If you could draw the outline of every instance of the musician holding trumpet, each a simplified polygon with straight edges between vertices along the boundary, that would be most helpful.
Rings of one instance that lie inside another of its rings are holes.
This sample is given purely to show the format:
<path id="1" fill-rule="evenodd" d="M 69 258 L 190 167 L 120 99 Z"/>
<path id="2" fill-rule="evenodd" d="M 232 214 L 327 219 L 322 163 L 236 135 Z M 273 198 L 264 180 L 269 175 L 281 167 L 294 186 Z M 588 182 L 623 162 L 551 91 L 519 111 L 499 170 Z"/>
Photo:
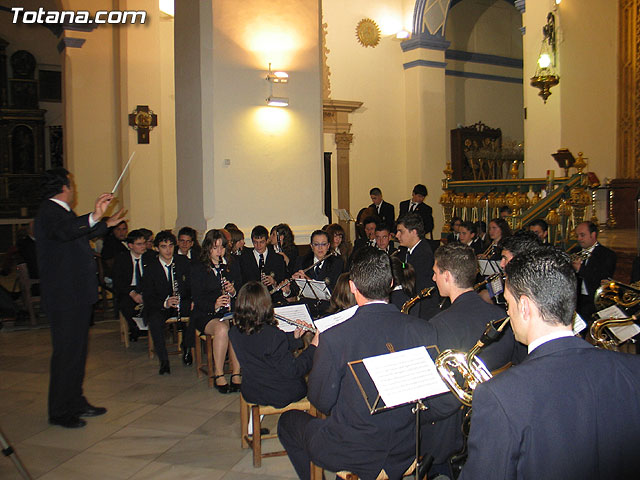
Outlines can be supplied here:
<path id="1" fill-rule="evenodd" d="M 576 300 L 576 278 L 569 256 L 551 247 L 543 248 L 517 255 L 506 265 L 506 297 L 511 324 L 517 340 L 528 345 L 528 355 L 522 363 L 479 385 L 473 393 L 473 414 L 469 439 L 469 455 L 459 479 L 514 479 L 518 478 L 565 479 L 617 479 L 636 478 L 640 463 L 637 450 L 640 439 L 640 357 L 597 349 L 581 339 L 573 336 L 572 323 Z"/>

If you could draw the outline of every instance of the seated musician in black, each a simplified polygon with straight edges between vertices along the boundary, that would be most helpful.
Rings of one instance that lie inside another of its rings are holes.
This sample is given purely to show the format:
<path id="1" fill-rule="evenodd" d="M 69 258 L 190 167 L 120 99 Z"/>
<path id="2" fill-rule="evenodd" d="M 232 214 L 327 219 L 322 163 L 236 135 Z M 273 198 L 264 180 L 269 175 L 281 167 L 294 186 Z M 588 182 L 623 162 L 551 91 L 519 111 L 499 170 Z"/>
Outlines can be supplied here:
<path id="1" fill-rule="evenodd" d="M 328 234 L 322 230 L 315 230 L 311 236 L 311 252 L 303 257 L 298 257 L 296 271 L 293 275 L 293 279 L 310 280 L 316 280 L 324 282 L 330 291 L 333 289 L 343 269 L 342 259 L 338 256 L 329 254 L 330 244 Z M 320 301 L 313 299 L 306 299 L 305 303 L 309 306 L 312 316 L 316 317 L 325 313 L 329 306 L 329 302 L 324 300 Z"/>
<path id="2" fill-rule="evenodd" d="M 307 394 L 306 374 L 311 370 L 313 358 L 318 341 L 318 332 L 313 338 L 310 345 L 299 355 L 295 358 L 292 352 L 303 347 L 301 336 L 304 332 L 302 328 L 297 328 L 294 332 L 286 333 L 278 328 L 270 296 L 266 287 L 258 282 L 250 281 L 239 290 L 234 312 L 233 325 L 228 333 L 242 368 L 243 376 L 241 392 L 247 402 L 273 406 L 280 408 L 303 398 Z"/>
<path id="3" fill-rule="evenodd" d="M 240 265 L 243 284 L 252 281 L 257 281 L 262 283 L 270 289 L 273 289 L 285 279 L 287 270 L 285 262 L 282 256 L 277 254 L 272 246 L 268 244 L 269 231 L 263 226 L 259 225 L 252 229 L 251 238 L 253 244 L 253 248 L 245 248 L 240 258 Z M 273 300 L 277 302 L 282 300 L 282 293 L 286 293 L 286 288 L 283 292 L 275 294 Z"/>
<path id="4" fill-rule="evenodd" d="M 511 230 L 506 221 L 502 218 L 494 218 L 489 222 L 488 233 L 490 240 L 490 242 L 483 253 L 477 256 L 480 259 L 500 261 L 501 257 L 502 242 L 512 234 Z"/>
<path id="5" fill-rule="evenodd" d="M 506 317 L 505 311 L 501 308 L 484 302 L 473 290 L 478 268 L 475 254 L 472 248 L 457 242 L 439 247 L 434 254 L 434 280 L 442 297 L 448 297 L 451 301 L 451 306 L 433 317 L 429 322 L 436 330 L 436 344 L 441 352 L 447 348 L 466 352 L 470 350 L 483 333 L 488 322 Z M 459 451 L 463 445 L 461 430 L 463 415 L 460 402 L 450 392 L 425 400 L 429 409 L 422 413 L 421 446 L 422 454 L 434 456 L 434 464 L 431 474 L 449 474 L 447 461 L 451 455 Z M 516 356 L 516 343 L 511 329 L 507 327 L 501 339 L 497 342 L 484 348 L 478 356 L 482 359 L 490 370 L 499 368 L 513 361 Z"/>
<path id="6" fill-rule="evenodd" d="M 126 242 L 128 233 L 128 227 L 127 222 L 123 220 L 118 224 L 105 236 L 101 253 L 101 258 L 104 270 L 104 275 L 108 277 L 112 277 L 112 269 L 115 258 L 119 253 L 127 253 L 127 246 Z"/>
<path id="7" fill-rule="evenodd" d="M 132 230 L 127 237 L 127 243 L 129 251 L 118 254 L 115 258 L 112 270 L 113 284 L 117 302 L 118 308 L 128 323 L 130 340 L 136 342 L 141 332 L 133 318 L 142 315 L 139 309 L 143 306 L 142 283 L 145 267 L 145 263 L 149 257 L 144 255 L 146 251 L 146 243 L 143 232 L 139 230 Z"/>
<path id="8" fill-rule="evenodd" d="M 481 240 L 477 237 L 477 227 L 473 222 L 465 221 L 459 227 L 459 241 L 463 244 L 471 247 L 476 255 L 481 255 L 484 251 L 483 244 Z"/>
<path id="9" fill-rule="evenodd" d="M 164 335 L 164 325 L 167 319 L 172 317 L 189 316 L 191 308 L 190 277 L 191 270 L 189 261 L 186 257 L 175 254 L 176 238 L 170 230 L 158 232 L 153 243 L 158 250 L 158 257 L 151 259 L 145 269 L 143 280 L 143 289 L 144 307 L 143 314 L 151 333 L 156 354 L 160 363 L 159 375 L 170 374 L 170 368 Z M 184 354 L 183 359 L 187 364 L 191 354 L 187 355 L 194 339 L 189 339 L 190 335 L 185 335 L 183 350 Z"/>
<path id="10" fill-rule="evenodd" d="M 287 276 L 290 276 L 293 272 L 298 255 L 298 249 L 294 242 L 294 235 L 289 225 L 284 223 L 273 226 L 270 232 L 269 242 L 273 247 L 276 253 L 283 257 L 287 270 Z"/>
<path id="11" fill-rule="evenodd" d="M 235 256 L 227 255 L 227 240 L 222 231 L 213 229 L 207 232 L 203 241 L 201 255 L 199 261 L 192 266 L 191 284 L 192 298 L 194 303 L 190 321 L 191 335 L 195 334 L 195 329 L 213 336 L 214 378 L 214 386 L 221 393 L 225 394 L 231 391 L 238 391 L 241 383 L 233 379 L 240 379 L 240 365 L 233 348 L 228 339 L 229 320 L 222 318 L 234 309 L 236 293 L 236 286 L 241 284 L 240 266 Z M 231 383 L 227 382 L 224 373 L 224 362 L 228 351 L 231 370 Z"/>
<path id="12" fill-rule="evenodd" d="M 179 230 L 177 238 L 177 254 L 186 256 L 188 258 L 194 263 L 199 261 L 201 248 L 198 242 L 196 230 L 190 227 L 186 226 Z"/>

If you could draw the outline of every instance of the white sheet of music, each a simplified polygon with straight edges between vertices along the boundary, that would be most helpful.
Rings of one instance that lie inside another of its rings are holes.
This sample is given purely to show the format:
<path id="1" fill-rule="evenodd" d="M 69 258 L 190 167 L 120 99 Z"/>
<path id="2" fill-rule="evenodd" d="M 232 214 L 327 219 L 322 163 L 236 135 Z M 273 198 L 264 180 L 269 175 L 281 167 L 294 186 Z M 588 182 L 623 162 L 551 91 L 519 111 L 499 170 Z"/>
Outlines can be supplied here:
<path id="1" fill-rule="evenodd" d="M 298 286 L 300 290 L 300 294 L 305 298 L 313 300 L 330 300 L 331 294 L 327 287 L 326 283 L 324 281 L 314 280 L 299 279 L 295 279 L 295 281 Z"/>
<path id="2" fill-rule="evenodd" d="M 574 335 L 576 335 L 585 329 L 587 326 L 586 322 L 584 321 L 580 315 L 576 312 L 573 319 L 572 326 L 572 330 Z"/>
<path id="3" fill-rule="evenodd" d="M 295 321 L 301 321 L 313 326 L 313 322 L 309 313 L 307 306 L 303 304 L 298 304 L 294 305 L 288 305 L 274 308 L 274 313 L 279 316 Z M 297 326 L 278 319 L 278 328 L 286 332 L 291 332 L 296 330 Z"/>
<path id="4" fill-rule="evenodd" d="M 352 317 L 355 313 L 358 307 L 357 305 L 354 306 L 340 312 L 318 319 L 315 322 L 316 327 L 319 331 L 321 333 L 332 327 L 341 323 L 347 320 Z"/>
<path id="5" fill-rule="evenodd" d="M 636 324 L 633 324 L 625 326 L 612 326 L 607 328 L 622 342 L 629 340 L 640 332 L 640 327 Z M 600 319 L 608 318 L 626 318 L 627 316 L 616 304 L 611 306 L 597 312 Z"/>
<path id="6" fill-rule="evenodd" d="M 424 346 L 363 359 L 364 364 L 380 395 L 384 402 L 386 407 L 390 407 L 404 404 L 449 391 L 448 387 L 442 380 L 437 371 L 434 363 Z"/>

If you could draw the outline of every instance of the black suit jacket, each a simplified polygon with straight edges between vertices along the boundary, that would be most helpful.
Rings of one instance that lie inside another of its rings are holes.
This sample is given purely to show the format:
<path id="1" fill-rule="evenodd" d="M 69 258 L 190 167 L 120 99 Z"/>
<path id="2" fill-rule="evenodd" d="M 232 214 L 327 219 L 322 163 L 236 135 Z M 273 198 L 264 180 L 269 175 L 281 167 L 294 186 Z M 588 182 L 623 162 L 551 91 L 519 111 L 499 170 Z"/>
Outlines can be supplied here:
<path id="1" fill-rule="evenodd" d="M 64 310 L 73 305 L 95 303 L 98 298 L 97 266 L 88 239 L 106 233 L 107 227 L 105 222 L 100 221 L 91 229 L 89 225 L 89 214 L 78 217 L 73 211 L 68 211 L 58 204 L 48 199 L 41 204 L 35 220 L 35 231 L 42 300 L 43 306 L 49 310 Z"/>
<path id="2" fill-rule="evenodd" d="M 380 207 L 380 210 L 378 214 L 383 224 L 387 226 L 390 232 L 394 232 L 395 220 L 395 209 L 393 205 L 383 200 Z M 368 207 L 374 207 L 377 211 L 377 207 L 373 203 Z"/>
<path id="3" fill-rule="evenodd" d="M 195 244 L 191 247 L 190 251 L 191 255 L 190 261 L 193 263 L 191 264 L 195 263 L 200 262 L 201 246 Z M 178 252 L 178 248 L 176 246 L 176 253 Z"/>
<path id="4" fill-rule="evenodd" d="M 637 478 L 640 462 L 638 447 L 640 441 L 640 357 L 598 349 L 573 336 L 549 341 L 538 347 L 519 365 L 478 386 L 474 394 L 468 459 L 459 479 L 507 479 L 524 478 L 557 479 L 626 479 Z"/>
<path id="5" fill-rule="evenodd" d="M 122 297 L 129 296 L 129 293 L 134 290 L 139 293 L 142 293 L 142 283 L 134 287 L 131 282 L 133 277 L 134 263 L 130 252 L 128 250 L 127 252 L 123 252 L 116 256 L 112 270 L 112 275 L 114 290 L 118 297 Z M 141 265 L 141 272 L 144 276 L 147 264 L 152 257 L 146 256 L 143 254 L 140 259 Z"/>
<path id="6" fill-rule="evenodd" d="M 293 338 L 293 333 L 287 334 L 274 325 L 265 325 L 259 332 L 248 335 L 241 333 L 234 325 L 229 332 L 229 336 L 242 369 L 242 383 L 241 392 L 245 399 L 249 402 L 281 408 L 304 397 L 307 392 L 306 375 L 311 369 L 316 346 L 310 345 L 297 357 L 293 356 L 292 350 L 302 347 L 302 342 Z"/>
<path id="7" fill-rule="evenodd" d="M 167 279 L 165 267 L 160 262 L 159 256 L 150 261 L 144 270 L 143 281 L 143 290 L 144 306 L 143 314 L 146 319 L 151 315 L 160 312 L 172 313 L 176 311 L 172 309 L 164 309 L 164 303 L 166 298 L 172 295 L 173 289 Z M 174 254 L 173 259 L 175 263 L 175 277 L 178 282 L 178 290 L 180 294 L 180 315 L 183 317 L 189 316 L 191 308 L 191 263 L 186 257 Z"/>
<path id="8" fill-rule="evenodd" d="M 324 260 L 317 272 L 315 268 L 306 272 L 306 275 L 313 280 L 325 281 L 330 291 L 334 288 L 338 278 L 343 270 L 343 263 L 342 258 L 334 255 L 335 256 L 330 256 Z M 314 260 L 313 252 L 310 253 L 302 257 L 298 257 L 295 271 L 304 270 L 312 265 Z"/>
<path id="9" fill-rule="evenodd" d="M 260 271 L 255 257 L 253 248 L 245 248 L 239 259 L 240 267 L 242 278 L 242 284 L 252 281 L 261 281 Z M 270 245 L 267 250 L 268 252 L 265 261 L 265 266 L 263 271 L 265 275 L 273 275 L 277 283 L 282 282 L 286 277 L 287 269 L 283 257 L 275 252 Z"/>
<path id="10" fill-rule="evenodd" d="M 420 215 L 423 221 L 425 234 L 428 234 L 432 232 L 434 227 L 434 224 L 432 212 L 432 208 L 426 203 L 423 202 L 418 204 L 416 208 L 416 212 Z M 400 203 L 399 208 L 399 213 L 398 220 L 404 215 L 408 212 L 411 200 L 405 200 Z"/>
<path id="11" fill-rule="evenodd" d="M 199 323 L 199 319 L 204 319 L 205 322 L 212 318 L 221 318 L 227 311 L 215 312 L 215 304 L 217 300 L 222 294 L 221 278 L 210 268 L 201 262 L 192 264 L 191 277 L 191 294 L 194 305 L 192 315 L 194 322 Z M 239 291 L 242 280 L 239 263 L 234 259 L 230 259 L 229 262 L 223 270 L 223 275 L 228 281 L 233 283 L 237 293 Z M 236 300 L 232 297 L 231 309 L 232 311 Z"/>
<path id="12" fill-rule="evenodd" d="M 430 321 L 436 332 L 436 343 L 440 351 L 451 349 L 468 352 L 480 338 L 488 322 L 505 317 L 504 309 L 488 303 L 471 290 L 459 296 L 448 309 L 434 316 Z M 462 421 L 461 402 L 449 392 L 426 400 L 428 408 L 422 415 L 421 446 L 422 453 L 432 455 L 436 464 L 445 462 L 451 455 L 459 451 L 464 443 L 461 431 Z M 508 326 L 500 340 L 482 349 L 478 356 L 490 370 L 495 370 L 511 362 L 516 362 L 518 358 L 517 352 L 527 351 L 524 346 L 516 342 L 512 331 Z"/>
<path id="13" fill-rule="evenodd" d="M 608 278 L 612 278 L 616 268 L 617 257 L 614 251 L 602 245 L 598 244 L 593 250 L 587 262 L 583 262 L 578 273 L 578 278 L 585 283 L 589 295 L 592 299 L 595 293 L 600 284 L 601 280 Z M 578 286 L 579 290 L 581 286 L 580 281 Z"/>
<path id="14" fill-rule="evenodd" d="M 400 313 L 394 305 L 384 304 L 372 304 L 359 307 L 352 318 L 322 333 L 309 379 L 308 398 L 319 410 L 330 415 L 326 420 L 318 421 L 308 444 L 313 452 L 312 458 L 327 459 L 327 464 L 334 465 L 344 458 L 351 465 L 360 465 L 351 470 L 362 478 L 375 478 L 383 467 L 390 478 L 400 478 L 405 469 L 411 464 L 415 454 L 415 436 L 414 419 L 410 406 L 402 406 L 379 414 L 371 415 L 354 378 L 349 369 L 347 362 L 390 352 L 386 345 L 390 342 L 397 351 L 419 345 L 419 339 L 426 339 L 428 344 L 433 344 L 434 337 L 424 333 L 432 330 L 428 323 Z M 365 373 L 361 372 L 360 377 L 366 392 L 370 394 L 374 391 L 372 384 Z"/>
<path id="15" fill-rule="evenodd" d="M 406 261 L 413 266 L 416 274 L 416 292 L 419 292 L 426 288 L 435 286 L 433 279 L 433 271 L 434 257 L 429 243 L 426 239 L 422 239 L 415 247 L 411 255 L 406 252 L 407 256 Z M 421 300 L 418 305 L 413 308 L 418 309 L 420 317 L 427 320 L 431 318 L 439 312 L 440 297 L 436 289 L 432 295 L 428 298 Z"/>

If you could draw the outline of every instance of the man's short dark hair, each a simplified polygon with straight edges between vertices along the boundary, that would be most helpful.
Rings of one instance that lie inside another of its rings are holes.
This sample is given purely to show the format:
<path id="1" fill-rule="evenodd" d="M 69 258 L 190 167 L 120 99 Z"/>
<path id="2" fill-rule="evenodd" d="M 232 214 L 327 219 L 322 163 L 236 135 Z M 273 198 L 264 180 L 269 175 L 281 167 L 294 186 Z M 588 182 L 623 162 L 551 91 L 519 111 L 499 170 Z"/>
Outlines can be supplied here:
<path id="1" fill-rule="evenodd" d="M 178 238 L 183 235 L 188 235 L 194 243 L 196 240 L 197 235 L 196 230 L 191 227 L 185 226 L 180 229 L 178 233 Z"/>
<path id="2" fill-rule="evenodd" d="M 369 193 L 371 195 L 382 195 L 381 189 L 377 187 L 375 187 L 371 189 Z"/>
<path id="3" fill-rule="evenodd" d="M 154 243 L 154 247 L 159 247 L 160 243 L 168 241 L 175 246 L 177 244 L 177 240 L 175 236 L 171 230 L 162 230 L 155 236 Z"/>
<path id="4" fill-rule="evenodd" d="M 576 275 L 568 255 L 551 246 L 545 246 L 532 251 L 517 255 L 506 265 L 505 270 L 507 276 L 506 287 L 517 302 L 524 295 L 531 299 L 538 308 L 544 322 L 553 325 L 561 324 L 567 326 L 572 324 L 576 305 L 577 285 Z"/>
<path id="5" fill-rule="evenodd" d="M 378 220 L 377 218 L 372 216 L 368 216 L 363 220 L 362 225 L 365 226 L 372 223 L 377 224 Z"/>
<path id="6" fill-rule="evenodd" d="M 251 239 L 259 239 L 264 238 L 264 239 L 268 238 L 269 234 L 267 228 L 262 225 L 258 225 L 253 228 L 251 232 Z"/>
<path id="7" fill-rule="evenodd" d="M 70 180 L 68 176 L 70 172 L 64 168 L 60 167 L 58 168 L 50 169 L 45 172 L 43 180 L 43 194 L 44 198 L 50 198 L 62 192 L 62 187 L 66 186 L 70 189 Z"/>
<path id="8" fill-rule="evenodd" d="M 391 231 L 388 225 L 383 223 L 377 223 L 376 226 L 375 230 L 376 232 L 381 231 L 387 231 L 389 234 Z"/>
<path id="9" fill-rule="evenodd" d="M 502 240 L 502 248 L 509 251 L 514 256 L 543 247 L 542 242 L 534 232 L 527 230 L 519 230 L 512 235 L 507 237 Z"/>
<path id="10" fill-rule="evenodd" d="M 313 243 L 314 236 L 321 235 L 325 237 L 327 242 L 329 242 L 329 235 L 326 231 L 322 230 L 316 230 L 311 234 L 310 239 L 310 243 Z"/>
<path id="11" fill-rule="evenodd" d="M 507 205 L 503 205 L 505 206 L 500 207 L 499 212 L 500 214 L 504 212 L 507 212 L 510 216 L 512 213 L 512 209 Z"/>
<path id="12" fill-rule="evenodd" d="M 460 222 L 461 224 L 462 220 L 461 217 L 457 216 L 455 216 L 451 218 L 450 225 L 452 229 L 453 227 L 456 222 Z"/>
<path id="13" fill-rule="evenodd" d="M 153 232 L 149 229 L 145 228 L 140 228 L 140 233 L 141 231 L 145 239 L 145 241 L 149 239 L 153 236 Z"/>
<path id="14" fill-rule="evenodd" d="M 354 253 L 353 260 L 350 272 L 350 277 L 358 290 L 364 297 L 370 300 L 388 300 L 393 279 L 389 256 L 383 251 L 368 246 L 358 250 Z"/>
<path id="15" fill-rule="evenodd" d="M 467 221 L 465 221 L 461 223 L 460 228 L 464 228 L 471 233 L 477 235 L 477 227 L 473 222 Z"/>
<path id="16" fill-rule="evenodd" d="M 414 186 L 412 193 L 414 194 L 421 195 L 426 197 L 428 193 L 428 191 L 426 186 L 422 184 L 418 184 Z"/>
<path id="17" fill-rule="evenodd" d="M 594 223 L 589 221 L 590 222 L 583 222 L 580 224 L 584 224 L 588 227 L 589 231 L 591 234 L 596 233 L 596 237 L 598 233 L 598 228 Z"/>
<path id="18" fill-rule="evenodd" d="M 141 239 L 141 238 L 146 241 L 145 233 L 140 229 L 137 229 L 130 231 L 127 236 L 126 239 L 127 244 L 134 244 L 136 240 Z"/>
<path id="19" fill-rule="evenodd" d="M 423 238 L 425 233 L 424 228 L 424 224 L 422 218 L 417 213 L 411 212 L 402 216 L 398 221 L 398 225 L 402 224 L 408 231 L 416 230 L 417 234 L 419 238 Z"/>
<path id="20" fill-rule="evenodd" d="M 454 279 L 455 285 L 459 288 L 469 288 L 474 286 L 475 281 L 478 271 L 478 266 L 475 253 L 472 247 L 459 243 L 450 243 L 437 248 L 434 254 L 434 260 L 438 264 L 436 268 L 442 271 L 449 271 Z"/>
<path id="21" fill-rule="evenodd" d="M 529 227 L 538 226 L 545 232 L 549 231 L 548 230 L 548 225 L 546 221 L 542 219 L 536 219 L 529 223 Z"/>
<path id="22" fill-rule="evenodd" d="M 480 233 L 478 234 L 486 233 L 487 231 L 487 227 L 486 222 L 482 221 L 477 221 L 476 223 L 477 231 Z"/>

